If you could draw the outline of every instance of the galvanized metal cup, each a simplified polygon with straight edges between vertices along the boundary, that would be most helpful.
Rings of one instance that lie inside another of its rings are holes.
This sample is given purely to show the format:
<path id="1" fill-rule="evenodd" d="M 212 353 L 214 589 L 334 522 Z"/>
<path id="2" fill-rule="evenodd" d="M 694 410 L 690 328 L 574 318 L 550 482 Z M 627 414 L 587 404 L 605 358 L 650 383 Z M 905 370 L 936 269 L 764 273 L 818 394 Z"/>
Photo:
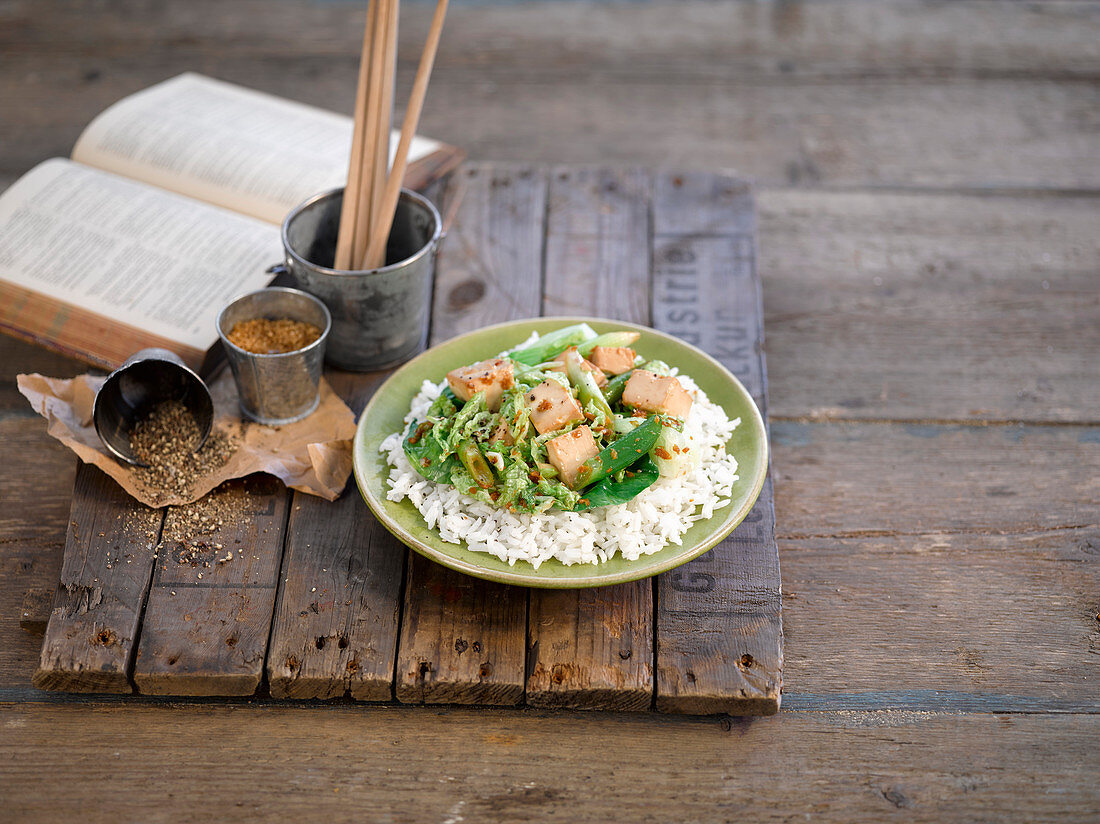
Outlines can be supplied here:
<path id="1" fill-rule="evenodd" d="M 239 297 L 223 308 L 217 317 L 217 328 L 237 385 L 241 410 L 248 418 L 264 424 L 279 425 L 297 421 L 312 413 L 319 404 L 319 385 L 327 340 L 332 323 L 328 309 L 315 297 L 297 289 L 274 287 L 260 290 Z M 263 318 L 272 320 L 286 318 L 312 324 L 321 330 L 320 338 L 304 348 L 285 353 L 269 354 L 254 353 L 238 347 L 227 338 L 228 334 L 238 322 Z"/>
<path id="2" fill-rule="evenodd" d="M 130 446 L 130 434 L 136 422 L 150 413 L 161 402 L 178 401 L 193 414 L 202 436 L 194 450 L 201 448 L 212 428 L 214 417 L 213 403 L 206 384 L 174 353 L 158 347 L 139 350 L 108 376 L 96 395 L 93 407 L 93 424 L 101 440 L 110 452 L 125 462 L 139 466 L 145 466 L 133 453 Z"/>
<path id="3" fill-rule="evenodd" d="M 372 270 L 338 270 L 333 268 L 343 193 L 343 187 L 313 197 L 294 209 L 283 222 L 282 235 L 287 268 L 302 288 L 321 299 L 329 309 L 334 320 L 326 358 L 331 365 L 348 370 L 363 371 L 386 368 L 409 359 L 426 347 L 436 255 L 442 236 L 441 217 L 431 202 L 414 192 L 402 189 L 386 251 L 386 266 Z"/>

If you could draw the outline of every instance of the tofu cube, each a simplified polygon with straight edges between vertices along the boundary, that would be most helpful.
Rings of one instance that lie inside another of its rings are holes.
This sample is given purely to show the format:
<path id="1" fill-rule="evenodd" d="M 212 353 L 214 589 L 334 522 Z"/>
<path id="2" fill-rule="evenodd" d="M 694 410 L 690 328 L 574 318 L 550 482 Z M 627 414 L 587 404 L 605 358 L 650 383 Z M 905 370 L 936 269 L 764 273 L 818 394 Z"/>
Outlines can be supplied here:
<path id="1" fill-rule="evenodd" d="M 569 487 L 573 487 L 577 479 L 577 474 L 580 468 L 585 462 L 600 453 L 591 431 L 587 425 L 583 425 L 546 443 L 549 461 L 558 471 L 562 481 Z"/>
<path id="2" fill-rule="evenodd" d="M 635 350 L 628 347 L 611 347 L 595 346 L 591 354 L 591 359 L 593 364 L 605 372 L 615 375 L 621 374 L 633 368 L 636 356 Z"/>
<path id="3" fill-rule="evenodd" d="M 542 434 L 554 431 L 571 422 L 584 420 L 583 410 L 569 391 L 554 379 L 547 379 L 530 390 L 526 396 L 526 401 L 530 409 L 530 418 L 537 431 Z"/>
<path id="4" fill-rule="evenodd" d="M 493 431 L 489 438 L 489 443 L 494 444 L 499 443 L 504 446 L 512 446 L 515 442 L 509 427 L 506 421 L 501 420 L 497 427 Z"/>
<path id="5" fill-rule="evenodd" d="M 691 395 L 684 389 L 676 378 L 659 376 L 646 370 L 637 370 L 632 373 L 625 386 L 622 398 L 624 403 L 638 409 L 665 414 L 682 419 L 686 419 L 690 411 L 693 401 Z"/>
<path id="6" fill-rule="evenodd" d="M 599 387 L 605 386 L 608 381 L 606 376 L 602 370 L 589 360 L 582 358 L 582 368 L 593 374 Z M 564 352 L 554 359 L 560 366 L 547 367 L 545 371 L 551 371 L 563 373 L 567 373 L 567 368 L 565 360 L 566 356 Z"/>
<path id="7" fill-rule="evenodd" d="M 447 373 L 447 381 L 455 395 L 464 401 L 469 401 L 477 392 L 485 392 L 487 407 L 490 411 L 495 411 L 499 408 L 504 390 L 513 387 L 513 363 L 505 358 L 497 358 L 458 368 Z"/>

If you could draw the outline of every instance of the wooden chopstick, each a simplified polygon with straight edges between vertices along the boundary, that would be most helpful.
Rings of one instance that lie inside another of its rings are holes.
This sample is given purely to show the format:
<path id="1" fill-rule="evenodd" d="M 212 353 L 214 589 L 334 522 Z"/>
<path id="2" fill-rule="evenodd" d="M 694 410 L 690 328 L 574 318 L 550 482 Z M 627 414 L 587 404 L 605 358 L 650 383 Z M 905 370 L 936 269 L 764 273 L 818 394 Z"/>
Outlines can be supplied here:
<path id="1" fill-rule="evenodd" d="M 365 141 L 362 159 L 363 173 L 358 192 L 358 204 L 352 250 L 352 268 L 362 269 L 371 230 L 375 216 L 375 187 L 379 185 L 379 178 L 386 173 L 379 167 L 378 144 L 383 138 L 381 132 L 384 68 L 388 56 L 385 48 L 391 16 L 395 15 L 394 0 L 373 0 L 379 5 L 372 34 L 366 114 Z"/>
<path id="2" fill-rule="evenodd" d="M 389 146 L 394 114 L 394 82 L 397 71 L 397 28 L 399 0 L 390 0 L 393 4 L 389 17 L 389 24 L 386 29 L 386 58 L 383 65 L 382 88 L 382 105 L 379 113 L 378 142 L 376 148 L 375 175 L 371 192 L 371 221 L 367 223 L 366 244 L 362 250 L 365 258 L 367 246 L 371 243 L 373 229 L 382 208 L 382 197 L 386 187 L 386 174 L 389 170 Z M 385 260 L 375 264 L 369 264 L 361 260 L 360 265 L 364 268 L 376 268 L 384 264 Z"/>
<path id="3" fill-rule="evenodd" d="M 393 222 L 402 183 L 406 170 L 410 146 L 417 129 L 448 5 L 448 0 L 438 0 L 406 110 L 397 151 L 387 179 L 379 211 L 372 223 L 369 242 L 364 259 L 364 267 L 376 268 L 384 262 L 385 247 Z"/>
<path id="4" fill-rule="evenodd" d="M 334 268 L 344 270 L 351 269 L 354 237 L 359 203 L 359 191 L 362 179 L 369 68 L 369 56 L 373 35 L 374 20 L 377 12 L 378 0 L 368 3 L 367 17 L 364 31 L 354 113 L 354 123 L 347 181 L 343 196 L 334 264 Z"/>

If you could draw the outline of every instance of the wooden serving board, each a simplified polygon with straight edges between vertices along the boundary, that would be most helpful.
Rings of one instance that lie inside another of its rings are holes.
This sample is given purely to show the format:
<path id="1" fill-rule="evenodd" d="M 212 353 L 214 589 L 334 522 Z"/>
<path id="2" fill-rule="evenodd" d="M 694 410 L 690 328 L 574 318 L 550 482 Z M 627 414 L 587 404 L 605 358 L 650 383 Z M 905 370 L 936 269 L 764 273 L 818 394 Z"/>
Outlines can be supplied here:
<path id="1" fill-rule="evenodd" d="M 335 504 L 288 490 L 262 475 L 230 483 L 210 494 L 234 499 L 234 510 L 249 513 L 206 539 L 237 550 L 230 563 L 183 564 L 173 555 L 172 534 L 197 505 L 154 511 L 134 502 L 100 471 L 82 464 L 77 473 L 61 578 L 45 634 L 35 686 L 52 690 L 206 696 L 268 694 L 277 698 L 352 698 L 357 700 L 768 715 L 779 708 L 782 658 L 781 590 L 770 478 L 746 522 L 709 554 L 655 579 L 582 591 L 530 590 L 484 582 L 443 568 L 407 550 L 374 520 L 352 483 Z M 540 315 L 589 314 L 650 325 L 705 349 L 740 377 L 766 415 L 761 290 L 756 266 L 754 205 L 747 183 L 725 175 L 658 173 L 629 169 L 467 164 L 431 193 L 442 205 L 457 204 L 456 221 L 439 255 L 431 336 L 432 344 L 493 322 Z M 358 412 L 387 374 L 335 373 L 329 379 Z"/>

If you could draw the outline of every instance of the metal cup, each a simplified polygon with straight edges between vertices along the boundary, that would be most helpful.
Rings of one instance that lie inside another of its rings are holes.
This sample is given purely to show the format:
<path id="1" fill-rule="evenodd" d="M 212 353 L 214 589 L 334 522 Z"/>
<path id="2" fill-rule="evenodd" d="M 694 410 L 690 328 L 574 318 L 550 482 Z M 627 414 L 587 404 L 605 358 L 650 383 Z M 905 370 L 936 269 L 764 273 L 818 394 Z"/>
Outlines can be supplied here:
<path id="1" fill-rule="evenodd" d="M 212 428 L 214 417 L 213 403 L 206 384 L 175 353 L 159 348 L 147 348 L 134 354 L 108 376 L 96 395 L 93 407 L 93 424 L 100 438 L 109 451 L 121 460 L 137 466 L 146 466 L 133 453 L 130 446 L 130 434 L 136 422 L 148 415 L 155 406 L 165 401 L 179 401 L 192 413 L 200 430 L 201 438 L 194 450 L 201 448 Z"/>
<path id="2" fill-rule="evenodd" d="M 248 417 L 263 424 L 280 425 L 300 420 L 313 412 L 319 404 L 319 382 L 322 372 L 325 348 L 332 322 L 328 309 L 315 297 L 296 289 L 274 287 L 264 289 L 241 296 L 223 308 L 217 317 L 217 328 L 237 385 L 241 410 Z M 263 318 L 272 319 L 287 318 L 312 324 L 321 330 L 320 338 L 304 348 L 285 353 L 261 354 L 242 349 L 230 341 L 227 336 L 237 322 Z"/>
<path id="3" fill-rule="evenodd" d="M 314 196 L 293 210 L 283 222 L 282 235 L 287 268 L 302 288 L 321 299 L 331 311 L 333 322 L 327 358 L 331 365 L 348 370 L 363 371 L 387 368 L 410 358 L 426 346 L 436 254 L 442 235 L 440 215 L 431 202 L 414 192 L 402 189 L 386 251 L 386 266 L 372 270 L 338 270 L 333 268 L 343 194 L 343 187 Z"/>

